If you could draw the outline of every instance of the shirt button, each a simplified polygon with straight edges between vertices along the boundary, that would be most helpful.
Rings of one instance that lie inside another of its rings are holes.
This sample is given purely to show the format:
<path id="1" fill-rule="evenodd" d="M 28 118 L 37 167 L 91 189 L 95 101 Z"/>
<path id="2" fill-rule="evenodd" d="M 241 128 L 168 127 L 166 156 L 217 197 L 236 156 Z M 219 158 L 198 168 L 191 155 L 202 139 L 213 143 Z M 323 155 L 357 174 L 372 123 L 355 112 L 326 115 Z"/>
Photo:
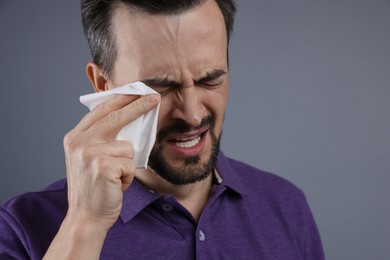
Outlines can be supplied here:
<path id="1" fill-rule="evenodd" d="M 206 238 L 204 233 L 201 229 L 199 232 L 199 240 L 201 241 L 205 241 Z"/>
<path id="2" fill-rule="evenodd" d="M 169 212 L 173 210 L 173 206 L 172 205 L 168 203 L 164 203 L 163 205 L 162 203 L 162 208 L 164 211 Z"/>

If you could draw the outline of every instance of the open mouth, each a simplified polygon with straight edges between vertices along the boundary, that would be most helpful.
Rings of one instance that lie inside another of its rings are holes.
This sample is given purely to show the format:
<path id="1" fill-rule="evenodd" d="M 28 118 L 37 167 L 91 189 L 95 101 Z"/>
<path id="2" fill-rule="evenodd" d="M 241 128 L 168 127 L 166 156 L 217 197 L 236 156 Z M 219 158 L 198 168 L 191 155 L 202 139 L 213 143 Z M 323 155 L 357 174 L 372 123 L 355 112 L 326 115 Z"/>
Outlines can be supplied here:
<path id="1" fill-rule="evenodd" d="M 173 142 L 173 144 L 179 147 L 184 147 L 188 148 L 192 147 L 196 145 L 200 142 L 201 138 L 201 137 L 199 134 L 198 136 L 191 138 L 175 139 Z"/>
<path id="2" fill-rule="evenodd" d="M 195 133 L 180 135 L 175 136 L 174 138 L 168 139 L 168 143 L 179 149 L 185 149 L 194 148 L 200 146 L 203 142 L 205 136 L 208 131 L 208 129 L 204 129 L 200 131 L 197 131 L 197 133 Z"/>

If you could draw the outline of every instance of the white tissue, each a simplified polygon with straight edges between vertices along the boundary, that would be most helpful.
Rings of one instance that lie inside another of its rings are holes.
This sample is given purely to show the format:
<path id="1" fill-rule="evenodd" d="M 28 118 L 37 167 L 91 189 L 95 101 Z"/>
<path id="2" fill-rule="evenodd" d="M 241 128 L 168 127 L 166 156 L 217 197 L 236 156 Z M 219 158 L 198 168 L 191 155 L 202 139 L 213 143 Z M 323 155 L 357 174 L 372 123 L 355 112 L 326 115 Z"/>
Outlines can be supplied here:
<path id="1" fill-rule="evenodd" d="M 134 148 L 134 158 L 137 168 L 142 168 L 146 169 L 150 153 L 155 142 L 156 136 L 158 115 L 160 104 L 157 107 L 141 116 L 137 119 L 123 128 L 118 134 L 116 138 L 118 140 L 126 140 L 131 142 Z M 154 93 L 158 93 L 141 82 L 133 82 L 120 87 L 115 88 L 103 92 L 99 92 L 86 95 L 80 96 L 80 102 L 86 106 L 91 110 L 99 104 L 107 100 L 115 94 L 140 95 L 145 95 Z"/>

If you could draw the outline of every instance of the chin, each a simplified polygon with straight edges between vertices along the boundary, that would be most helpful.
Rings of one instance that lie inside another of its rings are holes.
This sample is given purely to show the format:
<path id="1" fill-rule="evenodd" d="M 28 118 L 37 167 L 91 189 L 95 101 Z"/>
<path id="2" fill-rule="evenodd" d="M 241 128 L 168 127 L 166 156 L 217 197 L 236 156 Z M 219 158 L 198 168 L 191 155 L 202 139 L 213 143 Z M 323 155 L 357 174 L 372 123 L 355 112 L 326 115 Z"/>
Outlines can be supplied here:
<path id="1" fill-rule="evenodd" d="M 210 145 L 207 145 L 208 148 L 206 153 L 197 154 L 185 157 L 180 157 L 174 156 L 174 158 L 169 158 L 171 154 L 166 154 L 164 147 L 160 146 L 153 150 L 149 160 L 150 167 L 153 168 L 157 175 L 169 182 L 176 185 L 184 185 L 196 183 L 204 180 L 213 173 L 215 166 L 219 150 L 220 138 L 222 136 L 216 137 L 215 135 L 211 134 L 209 139 L 211 140 Z"/>

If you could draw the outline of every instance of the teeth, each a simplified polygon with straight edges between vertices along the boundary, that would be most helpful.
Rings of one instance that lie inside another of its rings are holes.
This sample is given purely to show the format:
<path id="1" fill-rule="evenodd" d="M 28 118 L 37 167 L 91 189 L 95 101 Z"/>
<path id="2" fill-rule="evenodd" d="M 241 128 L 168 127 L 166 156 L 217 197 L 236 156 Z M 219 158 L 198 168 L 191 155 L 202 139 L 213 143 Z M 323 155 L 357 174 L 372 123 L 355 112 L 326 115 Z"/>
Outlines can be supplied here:
<path id="1" fill-rule="evenodd" d="M 176 140 L 180 142 L 175 142 L 175 145 L 179 147 L 182 147 L 187 148 L 192 147 L 198 144 L 201 138 L 200 136 L 195 137 L 197 138 L 191 139 L 178 139 Z"/>

